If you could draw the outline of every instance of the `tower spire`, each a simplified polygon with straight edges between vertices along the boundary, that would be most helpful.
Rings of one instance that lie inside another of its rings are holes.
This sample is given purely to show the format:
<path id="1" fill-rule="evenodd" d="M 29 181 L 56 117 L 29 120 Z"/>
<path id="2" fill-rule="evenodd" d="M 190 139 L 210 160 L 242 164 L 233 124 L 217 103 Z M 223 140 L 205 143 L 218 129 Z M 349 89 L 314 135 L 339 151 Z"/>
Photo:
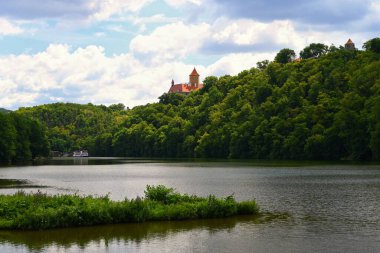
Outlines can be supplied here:
<path id="1" fill-rule="evenodd" d="M 190 73 L 189 78 L 189 82 L 190 86 L 194 87 L 198 87 L 199 85 L 199 76 L 200 76 L 197 71 L 195 67 L 194 67 L 193 71 Z"/>
<path id="2" fill-rule="evenodd" d="M 349 50 L 355 50 L 355 48 L 356 50 L 355 45 L 351 39 L 349 38 L 345 45 L 345 48 Z"/>

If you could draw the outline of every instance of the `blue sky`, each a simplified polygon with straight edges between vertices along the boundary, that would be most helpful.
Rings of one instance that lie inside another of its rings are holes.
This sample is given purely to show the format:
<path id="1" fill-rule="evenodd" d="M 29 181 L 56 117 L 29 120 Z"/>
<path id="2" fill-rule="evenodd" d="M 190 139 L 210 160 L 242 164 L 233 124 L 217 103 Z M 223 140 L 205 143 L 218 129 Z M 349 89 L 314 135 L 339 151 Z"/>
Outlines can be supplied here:
<path id="1" fill-rule="evenodd" d="M 0 106 L 10 109 L 47 103 L 66 102 L 103 104 L 122 103 L 129 107 L 158 101 L 157 97 L 168 90 L 172 78 L 177 82 L 186 82 L 193 67 L 197 67 L 202 78 L 211 75 L 237 74 L 241 71 L 255 66 L 257 62 L 265 59 L 272 60 L 281 48 L 290 48 L 298 52 L 313 42 L 342 45 L 351 37 L 359 49 L 366 40 L 379 36 L 380 18 L 380 0 L 316 0 L 312 1 L 292 0 L 242 0 L 238 1 L 222 0 L 55 0 L 0 0 Z"/>

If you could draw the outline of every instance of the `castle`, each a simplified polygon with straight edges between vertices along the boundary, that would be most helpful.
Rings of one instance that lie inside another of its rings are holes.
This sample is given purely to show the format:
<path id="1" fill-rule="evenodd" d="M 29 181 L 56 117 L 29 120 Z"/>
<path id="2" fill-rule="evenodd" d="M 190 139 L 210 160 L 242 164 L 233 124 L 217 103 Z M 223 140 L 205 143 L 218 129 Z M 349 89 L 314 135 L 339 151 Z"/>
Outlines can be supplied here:
<path id="1" fill-rule="evenodd" d="M 176 84 L 175 85 L 174 80 L 172 80 L 170 90 L 169 88 L 169 93 L 178 93 L 187 95 L 188 94 L 192 91 L 196 91 L 203 88 L 203 84 L 199 82 L 199 76 L 200 76 L 194 67 L 193 71 L 190 73 L 189 78 L 189 82 L 187 83 L 182 83 Z"/>
<path id="2" fill-rule="evenodd" d="M 355 45 L 350 38 L 346 43 L 345 45 L 345 49 L 350 50 L 356 50 Z"/>

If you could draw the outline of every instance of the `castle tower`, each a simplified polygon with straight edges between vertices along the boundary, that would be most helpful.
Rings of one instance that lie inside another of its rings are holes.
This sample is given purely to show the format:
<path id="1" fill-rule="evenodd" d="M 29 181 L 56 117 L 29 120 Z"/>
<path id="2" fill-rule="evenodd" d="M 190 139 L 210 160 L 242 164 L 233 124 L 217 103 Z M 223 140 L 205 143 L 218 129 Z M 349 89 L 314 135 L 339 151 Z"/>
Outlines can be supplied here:
<path id="1" fill-rule="evenodd" d="M 195 66 L 193 70 L 190 74 L 189 77 L 189 82 L 185 83 L 181 83 L 175 84 L 174 80 L 172 78 L 171 85 L 171 86 L 168 92 L 169 93 L 178 93 L 187 95 L 191 92 L 193 91 L 197 91 L 203 88 L 203 84 L 201 82 L 200 84 L 199 78 L 200 76 L 195 68 Z"/>
<path id="2" fill-rule="evenodd" d="M 353 43 L 351 39 L 350 39 L 346 42 L 345 47 L 345 49 L 350 50 L 355 50 L 356 48 L 355 49 L 355 44 Z"/>
<path id="3" fill-rule="evenodd" d="M 190 75 L 189 76 L 189 83 L 191 87 L 198 87 L 199 85 L 199 76 L 200 76 L 196 70 L 195 67 L 194 68 Z"/>

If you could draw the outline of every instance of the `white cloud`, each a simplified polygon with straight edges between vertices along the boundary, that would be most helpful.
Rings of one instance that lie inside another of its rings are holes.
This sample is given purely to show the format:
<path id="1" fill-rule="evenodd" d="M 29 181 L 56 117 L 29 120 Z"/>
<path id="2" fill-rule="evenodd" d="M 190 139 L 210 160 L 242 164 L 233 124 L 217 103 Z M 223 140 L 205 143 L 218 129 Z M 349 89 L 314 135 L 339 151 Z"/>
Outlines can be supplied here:
<path id="1" fill-rule="evenodd" d="M 9 109 L 13 109 L 15 105 L 23 105 L 29 104 L 30 101 L 32 101 L 38 97 L 38 93 L 34 93 L 24 92 L 23 89 L 18 89 L 18 84 L 13 81 L 9 79 L 6 79 L 0 78 L 0 90 L 2 95 L 0 97 L 0 107 L 8 108 Z"/>
<path id="2" fill-rule="evenodd" d="M 223 18 L 216 21 L 213 27 L 215 32 L 213 38 L 218 42 L 231 42 L 238 45 L 250 45 L 258 43 L 265 43 L 269 42 L 273 44 L 291 44 L 295 43 L 301 39 L 301 35 L 296 32 L 294 25 L 291 21 L 287 20 L 274 21 L 266 23 L 248 19 L 231 20 Z"/>
<path id="3" fill-rule="evenodd" d="M 137 26 L 137 31 L 132 33 L 140 34 L 146 31 L 147 29 L 147 25 L 152 24 L 160 25 L 164 24 L 173 23 L 179 22 L 182 19 L 178 17 L 168 17 L 161 13 L 155 14 L 151 16 L 141 16 L 137 13 L 132 13 L 134 14 L 127 15 L 123 15 L 116 17 L 114 17 L 107 20 L 116 23 L 120 23 L 124 25 L 127 23 L 133 24 L 133 25 Z M 111 29 L 116 26 L 115 25 L 111 26 L 113 25 L 107 27 L 107 29 Z"/>
<path id="4" fill-rule="evenodd" d="M 290 20 L 275 20 L 271 22 L 261 22 L 249 19 L 240 19 L 234 20 L 223 18 L 219 18 L 212 26 L 211 38 L 207 41 L 214 41 L 215 43 L 238 46 L 262 46 L 264 52 L 273 51 L 273 48 L 290 48 L 298 52 L 311 43 L 323 43 L 327 45 L 344 45 L 348 38 L 352 38 L 358 48 L 370 35 L 367 33 L 356 33 L 352 34 L 349 30 L 345 31 L 337 30 L 327 30 L 330 28 L 324 26 L 318 27 L 310 27 L 302 25 Z M 371 20 L 374 21 L 373 14 Z"/>
<path id="5" fill-rule="evenodd" d="M 341 44 L 345 42 L 344 40 L 348 39 L 348 35 L 342 32 L 321 32 L 310 30 L 300 31 L 296 29 L 297 24 L 289 20 L 277 20 L 270 22 L 260 22 L 253 20 L 245 19 L 231 20 L 222 18 L 215 22 L 213 29 L 215 32 L 213 34 L 213 39 L 218 43 L 224 43 L 233 44 L 241 46 L 254 45 L 269 45 L 269 47 L 288 47 L 297 51 L 302 50 L 307 44 L 318 42 L 329 44 L 334 43 Z"/>
<path id="6" fill-rule="evenodd" d="M 104 20 L 108 18 L 113 15 L 122 13 L 123 12 L 132 12 L 134 13 L 139 11 L 145 6 L 152 2 L 152 0 L 111 0 L 103 1 L 105 0 L 98 0 L 96 1 L 89 1 L 88 5 L 89 5 L 91 10 L 96 10 L 96 12 L 92 14 L 91 18 L 93 18 L 97 20 Z"/>
<path id="7" fill-rule="evenodd" d="M 119 22 L 109 27 L 111 29 L 114 31 L 124 33 L 130 31 L 125 31 L 122 21 L 124 20 L 121 14 L 128 14 L 136 16 L 140 10 L 155 0 L 127 0 L 129 1 L 121 0 L 81 0 L 83 3 L 78 14 L 69 11 L 66 13 L 52 17 L 59 21 L 57 25 L 57 29 L 71 29 L 81 27 L 85 27 L 93 23 L 104 21 L 110 21 L 113 19 Z M 56 0 L 59 1 L 68 1 L 66 0 Z M 57 13 L 61 14 L 58 10 Z"/>
<path id="8" fill-rule="evenodd" d="M 194 54 L 210 53 L 222 56 L 234 52 L 238 53 L 246 52 L 251 48 L 252 52 L 259 50 L 259 52 L 270 52 L 275 48 L 278 50 L 282 48 L 291 48 L 298 52 L 311 43 L 320 42 L 329 45 L 333 43 L 336 45 L 342 45 L 351 36 L 347 33 L 338 31 L 327 32 L 310 30 L 303 28 L 303 31 L 297 30 L 297 24 L 289 20 L 277 20 L 270 22 L 259 22 L 254 20 L 244 19 L 233 20 L 221 17 L 212 24 L 201 23 L 195 24 L 186 24 L 182 22 L 178 22 L 161 26 L 157 28 L 149 34 L 136 36 L 130 43 L 130 52 L 137 57 L 154 65 L 173 60 L 182 60 Z"/>
<path id="9" fill-rule="evenodd" d="M 22 33 L 23 31 L 21 28 L 13 24 L 7 20 L 3 18 L 0 18 L 0 35 L 16 35 Z"/>
<path id="10" fill-rule="evenodd" d="M 230 54 L 223 57 L 214 63 L 207 67 L 205 72 L 207 76 L 212 75 L 218 76 L 225 75 L 235 75 L 239 73 L 243 70 L 253 68 L 251 67 L 256 67 L 256 63 L 265 60 L 273 60 L 275 53 L 240 53 L 236 54 Z"/>
<path id="11" fill-rule="evenodd" d="M 159 27 L 150 34 L 148 35 L 138 35 L 130 42 L 130 49 L 133 54 L 142 56 L 145 58 L 150 58 L 153 64 L 158 64 L 172 60 L 177 60 L 182 59 L 191 53 L 195 53 L 198 50 L 209 35 L 209 31 L 210 25 L 203 23 L 195 25 L 186 25 L 182 22 L 176 22 L 178 23 L 169 24 Z"/>
<path id="12" fill-rule="evenodd" d="M 370 5 L 369 10 L 370 10 L 363 19 L 357 21 L 350 24 L 350 30 L 359 31 L 361 36 L 360 41 L 357 42 L 363 43 L 366 41 L 375 37 L 379 37 L 379 33 L 378 33 L 380 25 L 380 1 L 376 1 L 378 2 L 372 2 Z M 357 36 L 355 35 L 359 32 L 356 32 L 354 36 Z"/>
<path id="13" fill-rule="evenodd" d="M 110 57 L 106 56 L 102 47 L 90 46 L 73 50 L 68 45 L 52 44 L 44 51 L 37 54 L 0 57 L 0 89 L 2 93 L 0 100 L 0 107 L 15 109 L 21 106 L 25 106 L 62 101 L 81 103 L 107 104 L 122 103 L 130 107 L 157 101 L 157 97 L 167 91 L 170 86 L 171 77 L 181 81 L 186 81 L 193 67 L 180 62 L 173 62 L 162 64 L 153 68 L 144 66 L 130 54 L 115 55 Z"/>
<path id="14" fill-rule="evenodd" d="M 131 21 L 133 24 L 137 25 L 148 24 L 156 23 L 154 24 L 165 23 L 171 23 L 178 22 L 180 18 L 174 17 L 168 17 L 161 13 L 150 16 L 129 16 L 126 18 L 122 18 L 118 20 L 123 21 Z"/>
<path id="15" fill-rule="evenodd" d="M 92 96 L 101 90 L 102 86 L 116 83 L 120 83 L 124 76 L 132 72 L 132 65 L 136 69 L 137 64 L 129 55 L 121 55 L 113 57 L 106 57 L 103 48 L 94 46 L 89 46 L 85 48 L 80 48 L 72 52 L 69 46 L 65 45 L 50 45 L 45 51 L 34 55 L 29 55 L 9 56 L 0 58 L 0 65 L 4 66 L 0 70 L 0 90 L 5 90 L 5 96 L 0 97 L 0 104 L 4 106 L 13 107 L 17 105 L 38 103 L 44 97 L 64 98 L 68 101 L 72 100 L 77 102 L 90 101 Z M 10 99 L 13 94 L 25 94 L 23 101 L 19 101 Z M 112 100 L 111 95 L 106 98 Z"/>
<path id="16" fill-rule="evenodd" d="M 176 60 L 153 66 L 149 65 L 144 65 L 130 54 L 115 55 L 110 57 L 105 55 L 103 47 L 90 45 L 86 47 L 73 50 L 70 46 L 61 44 L 52 44 L 45 51 L 32 55 L 25 55 L 0 57 L 0 65 L 4 67 L 0 68 L 0 89 L 2 93 L 0 100 L 0 107 L 15 109 L 21 106 L 28 106 L 45 103 L 50 103 L 60 101 L 67 102 L 103 104 L 122 103 L 130 107 L 157 101 L 157 97 L 166 92 L 170 86 L 171 78 L 178 82 L 186 82 L 193 66 Z M 254 67 L 257 61 L 274 58 L 272 54 L 232 54 L 222 58 L 210 66 L 196 66 L 202 79 L 209 75 L 237 74 L 242 70 Z"/>
<path id="17" fill-rule="evenodd" d="M 199 6 L 204 2 L 206 2 L 203 0 L 165 0 L 165 2 L 169 5 L 176 7 L 182 7 L 182 6 L 190 4 Z"/>
<path id="18" fill-rule="evenodd" d="M 84 20 L 88 19 L 103 20 L 115 15 L 123 12 L 136 13 L 140 11 L 144 7 L 154 0 L 74 0 L 76 1 L 68 0 L 50 0 L 46 1 L 26 0 L 9 1 L 5 0 L 6 1 L 1 1 L 0 16 L 6 16 L 13 19 L 22 20 L 58 19 L 65 20 Z"/>
<path id="19" fill-rule="evenodd" d="M 6 1 L 0 0 L 0 35 L 12 35 L 20 33 L 24 31 L 13 23 L 24 24 L 24 27 L 28 27 L 27 32 L 32 35 L 37 33 L 42 37 L 49 35 L 55 38 L 50 42 L 59 41 L 59 34 L 52 34 L 51 29 L 63 31 L 77 31 L 81 29 L 99 25 L 99 23 L 108 21 L 124 15 L 137 15 L 141 9 L 150 4 L 153 0 L 74 0 L 50 0 L 46 1 L 28 0 Z M 115 23 L 114 26 L 121 26 L 123 23 Z M 3 17 L 7 17 L 6 21 Z"/>

